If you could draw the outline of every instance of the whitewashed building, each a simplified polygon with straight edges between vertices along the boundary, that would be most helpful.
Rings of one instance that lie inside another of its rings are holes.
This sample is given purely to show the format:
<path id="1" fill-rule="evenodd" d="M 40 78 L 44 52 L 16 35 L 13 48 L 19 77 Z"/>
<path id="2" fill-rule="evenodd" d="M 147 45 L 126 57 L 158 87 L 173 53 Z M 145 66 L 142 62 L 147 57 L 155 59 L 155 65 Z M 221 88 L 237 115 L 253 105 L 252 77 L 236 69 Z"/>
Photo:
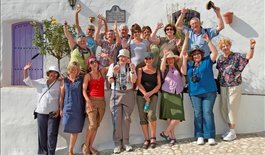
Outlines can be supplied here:
<path id="1" fill-rule="evenodd" d="M 37 153 L 37 125 L 32 115 L 36 102 L 35 90 L 33 88 L 22 86 L 22 70 L 25 63 L 34 54 L 38 52 L 38 48 L 32 47 L 31 39 L 33 34 L 33 29 L 29 23 L 32 20 L 39 22 L 52 16 L 56 18 L 58 22 L 62 23 L 66 20 L 69 24 L 74 24 L 74 13 L 67 0 L 6 0 L 2 0 L 1 3 L 1 101 L 1 154 L 6 155 L 32 155 Z M 264 72 L 265 68 L 264 61 L 264 0 L 229 0 L 231 1 L 216 0 L 212 1 L 221 8 L 222 14 L 228 11 L 234 12 L 233 22 L 230 24 L 225 24 L 225 29 L 221 31 L 220 35 L 214 39 L 214 44 L 222 37 L 229 37 L 232 41 L 232 51 L 248 52 L 249 48 L 249 39 L 254 38 L 257 42 L 254 57 L 245 69 L 243 73 L 244 90 L 239 115 L 239 119 L 237 130 L 240 133 L 265 131 L 265 107 Z M 89 22 L 88 18 L 92 16 L 96 17 L 99 14 L 106 15 L 106 10 L 110 10 L 115 5 L 126 11 L 126 24 L 130 25 L 137 23 L 142 26 L 148 24 L 151 28 L 155 28 L 157 22 L 168 23 L 168 16 L 182 8 L 184 6 L 199 12 L 204 27 L 211 27 L 216 25 L 216 16 L 213 10 L 206 10 L 205 6 L 207 1 L 203 0 L 107 0 L 103 1 L 89 0 L 76 0 L 82 7 L 79 20 L 83 30 Z M 100 150 L 114 147 L 112 141 L 112 126 L 109 108 L 107 105 L 106 113 L 98 132 L 94 146 Z M 185 113 L 186 121 L 181 123 L 176 129 L 176 138 L 193 137 L 193 112 L 188 95 L 185 93 Z M 52 64 L 56 64 L 56 60 L 50 56 L 38 57 L 35 63 L 33 78 L 43 77 L 46 68 Z M 138 111 L 135 109 L 132 115 L 131 135 L 130 142 L 134 144 L 143 142 L 143 138 L 141 129 L 139 123 Z M 56 154 L 60 155 L 67 153 L 67 143 L 69 140 L 69 134 L 64 134 L 60 128 L 58 147 Z M 225 130 L 226 126 L 221 118 L 219 110 L 219 98 L 217 98 L 215 108 L 215 118 L 217 130 L 217 134 L 221 134 Z M 85 128 L 78 140 L 75 150 L 80 152 L 80 146 L 84 142 Z M 164 129 L 167 124 L 159 119 L 157 133 Z M 66 68 L 68 57 L 62 60 L 62 69 Z M 109 101 L 109 92 L 107 92 L 106 100 Z M 161 29 L 159 35 L 164 35 Z M 158 140 L 161 140 L 158 133 L 157 135 Z"/>

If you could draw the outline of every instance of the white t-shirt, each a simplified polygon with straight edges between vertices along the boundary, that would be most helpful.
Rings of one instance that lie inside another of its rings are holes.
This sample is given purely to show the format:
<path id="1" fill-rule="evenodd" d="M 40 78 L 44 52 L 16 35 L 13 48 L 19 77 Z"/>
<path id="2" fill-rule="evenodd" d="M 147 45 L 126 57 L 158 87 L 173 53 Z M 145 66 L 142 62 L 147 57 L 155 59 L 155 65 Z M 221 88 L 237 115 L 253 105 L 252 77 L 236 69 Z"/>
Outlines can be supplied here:
<path id="1" fill-rule="evenodd" d="M 116 80 L 116 90 L 124 90 L 133 89 L 133 83 L 129 80 L 131 79 L 130 74 L 131 76 L 129 66 L 127 65 L 126 69 L 125 66 L 120 65 L 120 70 L 117 75 Z M 113 77 L 113 70 L 114 64 L 112 63 L 109 67 L 107 75 L 107 77 Z M 114 81 L 111 85 L 111 89 L 115 90 L 114 89 Z"/>

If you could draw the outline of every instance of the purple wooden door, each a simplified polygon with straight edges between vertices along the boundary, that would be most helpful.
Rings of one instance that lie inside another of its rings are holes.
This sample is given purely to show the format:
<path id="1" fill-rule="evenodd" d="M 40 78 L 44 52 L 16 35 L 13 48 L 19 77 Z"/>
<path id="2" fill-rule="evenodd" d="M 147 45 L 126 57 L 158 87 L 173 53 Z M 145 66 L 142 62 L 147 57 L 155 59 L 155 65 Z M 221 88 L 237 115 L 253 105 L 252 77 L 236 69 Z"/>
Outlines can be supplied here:
<path id="1" fill-rule="evenodd" d="M 17 23 L 12 25 L 12 84 L 15 85 L 24 85 L 23 78 L 23 69 L 26 63 L 27 64 L 31 59 L 31 57 L 38 53 L 39 53 L 39 48 L 32 45 L 32 41 L 34 36 L 34 29 L 30 22 L 20 22 L 22 23 Z M 36 79 L 44 77 L 43 76 L 43 58 L 40 54 L 38 57 L 33 60 L 32 61 L 32 67 L 29 71 L 29 75 L 32 79 Z"/>

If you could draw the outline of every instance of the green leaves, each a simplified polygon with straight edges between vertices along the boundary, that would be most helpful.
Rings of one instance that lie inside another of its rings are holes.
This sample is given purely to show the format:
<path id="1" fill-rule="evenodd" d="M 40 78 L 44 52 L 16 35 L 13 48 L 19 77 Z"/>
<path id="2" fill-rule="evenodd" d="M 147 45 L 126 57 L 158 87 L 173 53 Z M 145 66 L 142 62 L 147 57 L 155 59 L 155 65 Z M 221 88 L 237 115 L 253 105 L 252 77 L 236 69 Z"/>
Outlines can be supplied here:
<path id="1" fill-rule="evenodd" d="M 63 25 L 59 23 L 58 24 L 56 20 L 53 16 L 48 20 L 44 20 L 40 23 L 36 23 L 35 21 L 32 21 L 31 24 L 34 28 L 34 33 L 35 31 L 33 42 L 32 40 L 33 44 L 34 45 L 40 48 L 40 53 L 43 55 L 49 54 L 57 58 L 58 62 L 64 57 L 70 54 L 71 50 L 69 46 L 68 41 L 64 34 Z M 76 36 L 75 25 L 70 26 L 69 24 L 69 32 L 74 36 Z M 57 64 L 59 65 L 58 68 L 61 64 Z"/>

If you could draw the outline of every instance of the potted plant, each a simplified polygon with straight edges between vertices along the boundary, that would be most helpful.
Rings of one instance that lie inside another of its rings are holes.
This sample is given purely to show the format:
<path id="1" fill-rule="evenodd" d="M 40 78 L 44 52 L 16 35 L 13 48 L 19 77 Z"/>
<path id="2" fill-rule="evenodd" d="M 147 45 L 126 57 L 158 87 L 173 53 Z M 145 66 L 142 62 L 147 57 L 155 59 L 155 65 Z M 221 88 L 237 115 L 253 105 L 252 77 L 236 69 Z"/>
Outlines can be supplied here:
<path id="1" fill-rule="evenodd" d="M 63 24 L 57 23 L 55 18 L 53 17 L 52 17 L 48 20 L 42 20 L 41 25 L 36 23 L 37 22 L 33 21 L 30 23 L 33 25 L 35 34 L 34 33 L 33 45 L 34 45 L 40 48 L 40 54 L 44 55 L 48 54 L 54 56 L 57 60 L 59 70 L 60 68 L 60 60 L 66 56 L 70 55 L 71 50 L 68 44 L 68 41 L 64 34 L 63 28 Z M 74 36 L 76 35 L 75 26 L 75 25 L 70 26 L 69 24 L 69 32 Z M 42 24 L 42 28 L 41 30 L 41 26 Z"/>

